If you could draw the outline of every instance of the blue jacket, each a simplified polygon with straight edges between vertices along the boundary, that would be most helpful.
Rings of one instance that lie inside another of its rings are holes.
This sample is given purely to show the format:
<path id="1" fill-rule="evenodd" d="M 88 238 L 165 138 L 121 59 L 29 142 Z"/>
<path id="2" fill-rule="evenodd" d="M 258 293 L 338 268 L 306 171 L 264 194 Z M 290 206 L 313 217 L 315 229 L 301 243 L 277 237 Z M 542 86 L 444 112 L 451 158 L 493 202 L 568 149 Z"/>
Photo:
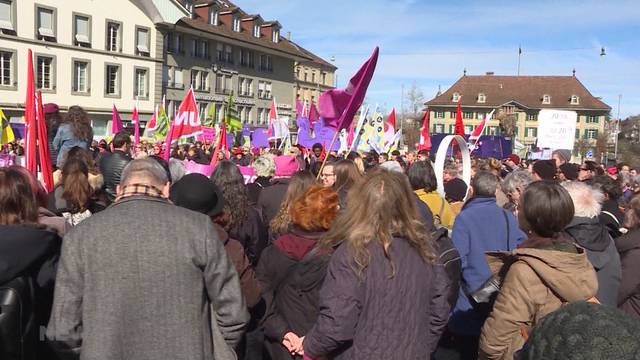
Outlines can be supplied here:
<path id="1" fill-rule="evenodd" d="M 467 296 L 463 290 L 465 287 L 472 292 L 476 290 L 490 277 L 491 273 L 485 257 L 486 251 L 509 251 L 515 249 L 526 237 L 513 214 L 497 206 L 495 197 L 477 197 L 471 199 L 463 208 L 461 212 L 456 218 L 452 233 L 452 239 L 461 256 L 462 264 L 462 280 L 457 302 L 448 325 L 453 334 L 464 335 L 479 335 L 484 320 L 482 316 L 474 311 Z M 509 236 L 507 232 L 507 222 L 508 220 Z"/>
<path id="2" fill-rule="evenodd" d="M 65 157 L 67 152 L 73 147 L 78 146 L 84 149 L 88 149 L 88 142 L 84 140 L 78 139 L 73 132 L 72 126 L 67 123 L 60 125 L 53 141 L 53 149 L 58 151 L 57 159 L 56 163 L 59 168 L 62 168 L 63 164 L 63 160 Z"/>

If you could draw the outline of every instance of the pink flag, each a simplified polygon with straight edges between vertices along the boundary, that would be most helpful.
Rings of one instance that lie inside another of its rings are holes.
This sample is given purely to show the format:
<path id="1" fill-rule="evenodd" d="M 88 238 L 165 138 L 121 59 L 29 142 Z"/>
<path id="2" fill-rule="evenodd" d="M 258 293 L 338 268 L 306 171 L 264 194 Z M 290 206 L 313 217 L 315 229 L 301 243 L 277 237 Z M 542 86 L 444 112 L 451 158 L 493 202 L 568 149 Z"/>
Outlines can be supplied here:
<path id="1" fill-rule="evenodd" d="M 299 102 L 301 101 L 297 99 L 295 100 L 296 110 L 296 114 L 297 118 L 304 117 L 304 106 L 302 102 Z"/>
<path id="2" fill-rule="evenodd" d="M 124 129 L 121 118 L 115 104 L 113 104 L 112 111 L 112 134 L 114 135 L 119 132 L 124 130 Z"/>
<path id="3" fill-rule="evenodd" d="M 49 192 L 53 191 L 54 185 L 51 161 L 47 139 L 47 131 L 45 115 L 43 109 L 42 96 L 40 90 L 37 93 L 37 105 L 36 109 L 37 119 L 38 148 L 38 152 L 40 164 L 40 169 L 45 187 L 46 191 Z"/>
<path id="4" fill-rule="evenodd" d="M 274 132 L 273 127 L 275 120 L 277 120 L 277 107 L 275 97 L 272 102 L 271 108 L 269 113 L 268 132 L 268 138 L 272 138 L 274 136 Z"/>
<path id="5" fill-rule="evenodd" d="M 319 117 L 319 113 L 314 102 L 312 101 L 311 100 L 310 106 L 309 113 L 308 113 L 310 128 L 313 128 L 316 121 L 317 121 Z"/>
<path id="6" fill-rule="evenodd" d="M 181 104 L 173 122 L 173 131 L 171 135 L 171 142 L 177 141 L 180 138 L 185 138 L 195 136 L 202 132 L 202 128 L 198 114 L 198 109 L 192 87 L 187 93 L 182 103 Z"/>
<path id="7" fill-rule="evenodd" d="M 137 103 L 136 103 L 133 110 L 132 117 L 132 121 L 134 124 L 134 145 L 139 145 L 140 135 L 139 118 L 137 106 Z"/>
<path id="8" fill-rule="evenodd" d="M 372 55 L 363 65 L 359 70 L 350 80 L 345 90 L 332 89 L 321 94 L 319 99 L 320 113 L 327 125 L 339 131 L 347 128 L 353 120 L 355 114 L 365 98 L 366 92 L 375 70 L 378 58 L 379 48 L 377 46 Z"/>
<path id="9" fill-rule="evenodd" d="M 37 176 L 37 161 L 36 157 L 37 147 L 37 138 L 35 93 L 34 72 L 32 50 L 28 50 L 27 83 L 27 89 L 25 103 L 25 113 L 24 117 L 25 123 L 25 135 L 26 139 L 25 146 L 25 152 L 26 168 L 33 174 Z"/>

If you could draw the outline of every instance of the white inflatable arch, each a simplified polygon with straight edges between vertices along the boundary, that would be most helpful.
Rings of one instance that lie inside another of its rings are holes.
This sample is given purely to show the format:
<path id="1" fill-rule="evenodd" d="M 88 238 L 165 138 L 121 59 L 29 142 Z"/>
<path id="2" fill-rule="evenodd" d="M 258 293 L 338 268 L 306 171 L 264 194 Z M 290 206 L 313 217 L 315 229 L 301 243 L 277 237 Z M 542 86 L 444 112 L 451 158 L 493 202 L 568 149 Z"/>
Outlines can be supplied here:
<path id="1" fill-rule="evenodd" d="M 465 138 L 459 135 L 447 135 L 441 142 L 437 151 L 434 167 L 434 172 L 435 170 L 437 180 L 438 192 L 443 198 L 445 197 L 443 177 L 444 173 L 444 166 L 448 149 L 450 146 L 452 141 L 455 139 L 461 151 L 463 168 L 462 171 L 462 179 L 467 185 L 467 192 L 464 198 L 465 202 L 469 193 L 471 177 L 471 162 L 470 153 Z"/>

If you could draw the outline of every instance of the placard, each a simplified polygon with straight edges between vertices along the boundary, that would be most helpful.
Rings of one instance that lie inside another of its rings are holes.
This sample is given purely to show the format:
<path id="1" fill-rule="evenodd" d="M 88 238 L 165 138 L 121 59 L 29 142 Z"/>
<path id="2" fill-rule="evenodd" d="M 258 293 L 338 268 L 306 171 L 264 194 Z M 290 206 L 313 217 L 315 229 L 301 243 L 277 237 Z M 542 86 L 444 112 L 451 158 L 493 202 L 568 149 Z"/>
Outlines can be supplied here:
<path id="1" fill-rule="evenodd" d="M 577 119 L 577 113 L 574 111 L 569 111 L 544 109 L 539 112 L 538 119 L 538 139 L 537 144 L 538 148 L 546 148 L 554 150 L 561 149 L 573 150 L 575 138 L 575 134 Z"/>

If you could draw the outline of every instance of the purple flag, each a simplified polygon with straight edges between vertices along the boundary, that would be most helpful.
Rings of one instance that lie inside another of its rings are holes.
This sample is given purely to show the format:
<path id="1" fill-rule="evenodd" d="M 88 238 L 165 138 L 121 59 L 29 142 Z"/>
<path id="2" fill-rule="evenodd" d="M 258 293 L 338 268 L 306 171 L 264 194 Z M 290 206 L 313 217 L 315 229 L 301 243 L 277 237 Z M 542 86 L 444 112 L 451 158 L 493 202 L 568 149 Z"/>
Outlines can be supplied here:
<path id="1" fill-rule="evenodd" d="M 338 131 L 348 128 L 352 121 L 354 116 L 364 100 L 369 84 L 373 76 L 377 63 L 379 48 L 376 47 L 371 56 L 362 66 L 356 74 L 351 78 L 345 90 L 332 89 L 321 94 L 319 99 L 320 113 L 321 117 L 325 120 L 326 126 L 334 128 Z"/>
<path id="2" fill-rule="evenodd" d="M 319 113 L 314 102 L 312 100 L 310 104 L 309 117 L 309 122 L 311 127 L 313 127 L 316 122 L 319 118 Z"/>
<path id="3" fill-rule="evenodd" d="M 112 134 L 114 135 L 124 129 L 121 118 L 115 104 L 113 104 L 112 111 Z"/>
<path id="4" fill-rule="evenodd" d="M 303 104 L 299 101 L 301 100 L 296 99 L 295 101 L 296 109 L 296 115 L 298 118 L 303 116 Z"/>

